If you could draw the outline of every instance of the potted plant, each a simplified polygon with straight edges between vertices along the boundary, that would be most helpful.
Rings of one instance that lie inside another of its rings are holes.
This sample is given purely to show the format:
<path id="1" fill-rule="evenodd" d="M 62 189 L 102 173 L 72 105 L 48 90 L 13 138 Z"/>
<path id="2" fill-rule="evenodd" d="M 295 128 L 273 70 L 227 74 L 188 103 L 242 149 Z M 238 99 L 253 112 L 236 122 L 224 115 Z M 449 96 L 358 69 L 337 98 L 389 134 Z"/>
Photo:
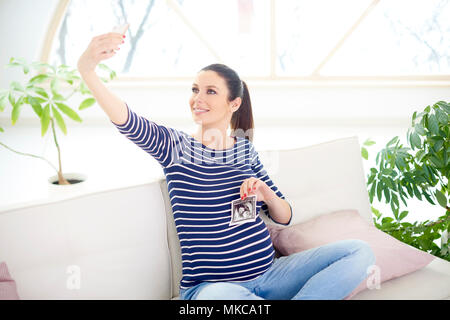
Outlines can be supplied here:
<path id="1" fill-rule="evenodd" d="M 390 204 L 393 216 L 388 216 L 371 206 L 376 227 L 403 242 L 441 258 L 450 261 L 450 253 L 448 235 L 450 228 L 449 187 L 448 182 L 450 170 L 450 132 L 449 123 L 450 103 L 440 101 L 431 106 L 427 106 L 421 113 L 414 112 L 412 116 L 412 122 L 406 136 L 409 147 L 401 144 L 397 136 L 390 140 L 385 147 L 376 156 L 377 168 L 370 168 L 367 183 L 370 202 L 372 205 L 375 195 L 380 203 L 384 197 L 385 202 Z M 427 220 L 423 221 L 407 222 L 403 220 L 408 214 L 407 210 L 401 210 L 401 202 L 407 207 L 407 199 L 414 197 L 421 201 L 426 200 L 432 205 L 440 205 L 443 209 L 443 215 L 434 221 Z M 362 158 L 368 159 L 367 148 L 361 147 Z M 368 139 L 363 143 L 366 147 L 375 143 Z M 440 244 L 436 243 L 440 238 Z"/>
<path id="2" fill-rule="evenodd" d="M 91 107 L 96 101 L 79 75 L 77 70 L 66 65 L 53 66 L 42 62 L 37 62 L 27 63 L 24 59 L 18 58 L 11 58 L 6 67 L 20 67 L 25 75 L 29 74 L 31 70 L 36 70 L 35 74 L 31 72 L 31 79 L 21 83 L 14 81 L 10 82 L 9 89 L 0 90 L 0 111 L 4 111 L 9 104 L 12 107 L 11 112 L 11 122 L 13 126 L 19 119 L 21 110 L 24 105 L 29 105 L 40 120 L 41 130 L 41 137 L 44 137 L 50 128 L 57 151 L 58 157 L 58 168 L 45 158 L 41 156 L 17 151 L 10 147 L 0 141 L 0 145 L 18 154 L 29 156 L 44 160 L 56 171 L 58 180 L 54 184 L 63 185 L 77 183 L 82 181 L 64 176 L 62 168 L 61 151 L 57 138 L 56 127 L 67 136 L 67 128 L 64 116 L 78 122 L 82 122 L 82 120 L 76 111 L 69 106 L 68 100 L 77 93 L 86 96 L 77 109 L 82 110 Z M 99 67 L 108 73 L 108 78 L 101 78 L 105 83 L 115 78 L 116 73 L 104 64 L 100 64 Z M 4 132 L 4 128 L 0 128 L 0 132 Z M 62 92 L 69 92 L 66 96 Z"/>

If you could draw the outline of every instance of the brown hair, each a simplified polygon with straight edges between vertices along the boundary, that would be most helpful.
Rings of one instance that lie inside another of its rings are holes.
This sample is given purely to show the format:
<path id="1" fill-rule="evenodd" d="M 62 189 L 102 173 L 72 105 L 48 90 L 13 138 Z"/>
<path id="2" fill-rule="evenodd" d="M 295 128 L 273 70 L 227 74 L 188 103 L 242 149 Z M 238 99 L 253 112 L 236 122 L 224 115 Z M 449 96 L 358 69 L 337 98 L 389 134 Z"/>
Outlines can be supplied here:
<path id="1" fill-rule="evenodd" d="M 223 64 L 212 64 L 200 70 L 202 71 L 214 71 L 220 75 L 226 82 L 229 92 L 228 101 L 231 101 L 239 97 L 243 100 L 238 110 L 233 113 L 230 123 L 232 131 L 232 136 L 238 136 L 243 137 L 253 142 L 253 136 L 254 124 L 251 103 L 249 92 L 246 83 L 240 79 L 238 75 L 234 70 Z"/>

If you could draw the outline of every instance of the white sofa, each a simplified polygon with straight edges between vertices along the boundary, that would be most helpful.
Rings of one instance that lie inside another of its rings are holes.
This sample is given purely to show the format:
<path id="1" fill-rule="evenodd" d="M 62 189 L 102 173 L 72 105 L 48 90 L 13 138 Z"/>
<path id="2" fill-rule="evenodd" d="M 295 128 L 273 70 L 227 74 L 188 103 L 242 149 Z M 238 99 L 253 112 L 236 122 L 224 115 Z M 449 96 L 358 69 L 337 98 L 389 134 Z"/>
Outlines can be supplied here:
<path id="1" fill-rule="evenodd" d="M 165 179 L 162 178 L 146 184 L 106 191 L 75 196 L 70 198 L 0 212 L 0 262 L 5 261 L 16 284 L 21 299 L 176 299 L 178 295 L 178 285 L 181 275 L 181 263 L 178 239 L 176 235 Z M 292 205 L 294 214 L 292 224 L 300 223 L 319 215 L 342 209 L 356 209 L 368 222 L 372 222 L 358 137 L 349 137 L 302 148 L 290 150 L 259 152 L 263 163 L 272 179 Z M 418 271 L 383 283 L 380 290 L 364 290 L 352 299 L 450 299 L 450 263 L 436 257 L 427 267 Z"/>

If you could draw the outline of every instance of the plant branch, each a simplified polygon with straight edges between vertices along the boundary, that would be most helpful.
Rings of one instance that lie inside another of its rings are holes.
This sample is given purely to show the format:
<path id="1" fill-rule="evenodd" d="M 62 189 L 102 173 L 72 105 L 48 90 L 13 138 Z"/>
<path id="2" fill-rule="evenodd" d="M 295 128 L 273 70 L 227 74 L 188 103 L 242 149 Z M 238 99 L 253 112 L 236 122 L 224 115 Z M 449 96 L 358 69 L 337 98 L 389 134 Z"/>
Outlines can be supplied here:
<path id="1" fill-rule="evenodd" d="M 46 161 L 58 174 L 58 169 L 48 160 L 45 158 L 40 156 L 27 153 L 20 152 L 13 149 L 6 145 L 1 142 L 0 141 L 0 145 L 1 145 L 6 148 L 15 153 L 20 154 L 18 155 L 23 155 L 32 157 L 40 159 Z"/>
<path id="2" fill-rule="evenodd" d="M 63 177 L 62 173 L 61 154 L 60 148 L 58 143 L 56 134 L 54 122 L 54 118 L 52 117 L 50 118 L 52 130 L 55 144 L 57 149 L 58 155 L 59 168 L 58 175 L 58 183 L 61 185 L 71 184 Z"/>

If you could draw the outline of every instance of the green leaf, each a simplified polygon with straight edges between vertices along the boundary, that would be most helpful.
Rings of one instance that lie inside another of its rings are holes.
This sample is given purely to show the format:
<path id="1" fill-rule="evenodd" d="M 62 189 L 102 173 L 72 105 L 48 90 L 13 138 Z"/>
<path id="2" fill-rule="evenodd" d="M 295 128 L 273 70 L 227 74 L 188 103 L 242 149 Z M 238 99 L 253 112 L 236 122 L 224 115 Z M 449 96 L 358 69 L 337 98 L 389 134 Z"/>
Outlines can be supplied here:
<path id="1" fill-rule="evenodd" d="M 419 136 L 416 132 L 413 132 L 411 135 L 410 141 L 411 139 L 411 145 L 418 148 L 419 150 L 421 147 L 421 140 Z"/>
<path id="2" fill-rule="evenodd" d="M 116 72 L 114 71 L 106 65 L 104 64 L 98 64 L 99 68 L 104 70 L 108 72 L 109 74 L 109 78 L 111 80 L 113 80 L 116 76 Z M 109 81 L 108 80 L 108 79 L 104 78 L 101 79 L 105 82 Z"/>
<path id="3" fill-rule="evenodd" d="M 0 132 L 4 132 L 4 130 L 1 126 L 0 128 Z"/>
<path id="4" fill-rule="evenodd" d="M 79 107 L 79 110 L 82 110 L 90 107 L 95 104 L 96 100 L 93 98 L 88 98 L 83 101 L 82 102 Z"/>
<path id="5" fill-rule="evenodd" d="M 25 92 L 25 90 L 21 84 L 15 81 L 14 81 L 10 83 L 10 90 L 22 92 Z"/>
<path id="6" fill-rule="evenodd" d="M 383 183 L 380 181 L 377 186 L 377 195 L 378 201 L 381 201 L 382 193 Z"/>
<path id="7" fill-rule="evenodd" d="M 400 198 L 405 206 L 407 206 L 407 203 L 404 197 L 407 195 L 402 192 L 400 193 L 399 194 Z"/>
<path id="8" fill-rule="evenodd" d="M 422 125 L 419 123 L 417 123 L 414 127 L 415 131 L 420 135 L 425 136 L 426 134 L 426 132 Z"/>
<path id="9" fill-rule="evenodd" d="M 66 136 L 67 133 L 67 129 L 63 118 L 56 108 L 55 109 L 52 105 L 52 109 L 54 117 L 55 118 L 58 125 L 62 131 Z"/>
<path id="10" fill-rule="evenodd" d="M 371 210 L 373 213 L 377 218 L 378 220 L 381 216 L 381 215 L 380 211 L 371 206 Z"/>
<path id="11" fill-rule="evenodd" d="M 0 96 L 0 111 L 3 112 L 7 104 L 8 98 L 8 97 L 5 93 L 5 95 Z"/>
<path id="12" fill-rule="evenodd" d="M 45 74 L 40 74 L 36 76 L 29 80 L 29 84 L 35 85 L 43 82 L 49 78 L 49 76 Z"/>
<path id="13" fill-rule="evenodd" d="M 28 101 L 31 105 L 35 113 L 40 117 L 41 117 L 42 113 L 42 107 L 38 100 L 38 99 L 35 98 L 31 96 L 28 96 Z"/>
<path id="14" fill-rule="evenodd" d="M 448 115 L 445 114 L 445 112 L 439 109 L 436 109 L 436 117 L 438 122 L 443 125 L 447 125 L 449 123 L 449 119 Z"/>
<path id="15" fill-rule="evenodd" d="M 428 119 L 428 127 L 431 132 L 436 135 L 440 134 L 439 133 L 439 128 L 437 119 L 435 115 L 433 114 L 431 114 Z"/>
<path id="16" fill-rule="evenodd" d="M 447 103 L 443 101 L 440 101 L 435 104 L 439 105 L 445 112 L 450 114 L 450 103 Z"/>
<path id="17" fill-rule="evenodd" d="M 398 208 L 399 206 L 398 196 L 394 193 L 392 193 L 392 197 L 391 195 L 392 201 L 390 202 L 394 203 Z"/>
<path id="18" fill-rule="evenodd" d="M 405 218 L 408 214 L 410 212 L 406 211 L 402 211 L 399 216 L 398 220 L 400 221 Z"/>
<path id="19" fill-rule="evenodd" d="M 20 97 L 15 103 L 12 110 L 11 115 L 12 124 L 14 125 L 17 121 L 19 117 L 21 110 L 22 104 L 23 106 L 24 98 L 22 97 Z"/>
<path id="20" fill-rule="evenodd" d="M 81 81 L 80 86 L 80 93 L 85 94 L 92 94 L 88 88 L 84 81 Z"/>
<path id="21" fill-rule="evenodd" d="M 398 136 L 395 137 L 388 142 L 386 146 L 388 147 L 389 146 L 397 142 L 398 140 Z"/>
<path id="22" fill-rule="evenodd" d="M 416 185 L 414 184 L 411 186 L 413 187 L 414 195 L 420 200 L 422 200 L 422 198 L 421 194 L 418 189 Z"/>
<path id="23" fill-rule="evenodd" d="M 432 164 L 436 167 L 439 168 L 444 168 L 443 162 L 437 157 L 433 154 L 429 159 Z"/>
<path id="24" fill-rule="evenodd" d="M 59 96 L 59 92 L 58 94 L 59 88 L 59 84 L 57 79 L 56 77 L 52 79 L 50 87 L 51 87 L 52 94 L 55 96 Z"/>
<path id="25" fill-rule="evenodd" d="M 73 120 L 78 122 L 82 122 L 82 120 L 76 112 L 66 105 L 62 103 L 56 103 L 57 107 L 65 114 L 70 118 Z"/>
<path id="26" fill-rule="evenodd" d="M 57 93 L 53 93 L 53 95 L 52 100 L 55 101 L 64 101 L 67 99 L 63 98 L 65 97 Z"/>
<path id="27" fill-rule="evenodd" d="M 43 88 L 34 86 L 34 87 L 31 88 L 31 90 L 43 97 L 47 99 L 49 98 L 48 94 L 47 93 Z"/>
<path id="28" fill-rule="evenodd" d="M 385 224 L 390 223 L 394 221 L 394 219 L 390 217 L 384 217 L 381 222 L 383 223 L 381 224 Z"/>
<path id="29" fill-rule="evenodd" d="M 50 121 L 50 107 L 48 103 L 44 108 L 42 113 L 41 120 L 41 136 L 43 137 L 46 133 L 48 129 Z"/>
<path id="30" fill-rule="evenodd" d="M 441 191 L 437 190 L 436 189 L 435 196 L 439 204 L 440 205 L 444 208 L 448 207 L 447 206 L 447 199 L 446 197 Z"/>
<path id="31" fill-rule="evenodd" d="M 368 152 L 366 148 L 362 147 L 361 150 L 361 156 L 366 160 L 368 160 Z M 81 109 L 81 106 L 80 107 Z"/>
<path id="32" fill-rule="evenodd" d="M 376 181 L 373 181 L 373 183 L 369 193 L 370 201 L 371 204 L 373 201 L 373 199 L 376 187 Z"/>
<path id="33" fill-rule="evenodd" d="M 368 146 L 370 146 L 375 144 L 377 143 L 369 139 L 367 139 L 363 144 L 363 145 Z"/>
<path id="34" fill-rule="evenodd" d="M 388 188 L 384 188 L 384 192 L 386 204 L 387 203 L 391 202 L 390 201 L 390 192 Z"/>
<path id="35" fill-rule="evenodd" d="M 444 143 L 444 141 L 442 140 L 438 140 L 440 141 L 436 141 L 436 142 L 433 147 L 433 148 L 435 152 L 439 152 L 439 151 L 442 147 Z"/>
<path id="36" fill-rule="evenodd" d="M 417 111 L 416 111 L 413 113 L 411 126 L 414 126 L 414 120 L 415 120 L 417 115 Z"/>

